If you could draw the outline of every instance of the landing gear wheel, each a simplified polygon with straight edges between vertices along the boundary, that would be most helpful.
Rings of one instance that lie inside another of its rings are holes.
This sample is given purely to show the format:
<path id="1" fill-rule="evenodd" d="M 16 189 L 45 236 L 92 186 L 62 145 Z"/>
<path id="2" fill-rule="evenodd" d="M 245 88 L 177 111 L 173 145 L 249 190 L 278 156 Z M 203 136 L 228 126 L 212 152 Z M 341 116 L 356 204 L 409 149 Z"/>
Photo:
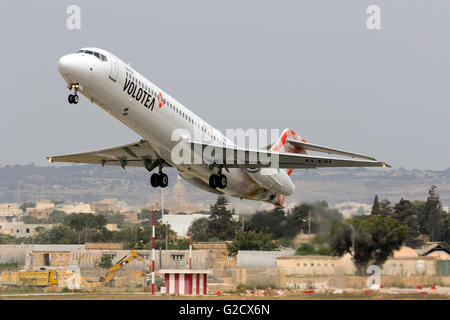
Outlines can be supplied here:
<path id="1" fill-rule="evenodd" d="M 68 100 L 69 104 L 75 103 L 73 101 L 74 96 L 72 94 L 71 93 L 68 97 Z"/>
<path id="2" fill-rule="evenodd" d="M 214 174 L 212 174 L 209 179 L 209 185 L 212 189 L 216 189 L 217 188 L 216 181 L 216 175 Z"/>
<path id="3" fill-rule="evenodd" d="M 151 175 L 150 182 L 151 186 L 155 188 L 159 186 L 159 175 L 155 173 Z"/>
<path id="4" fill-rule="evenodd" d="M 168 177 L 165 173 L 161 173 L 158 178 L 159 180 L 159 186 L 163 188 L 167 187 L 168 183 Z"/>
<path id="5" fill-rule="evenodd" d="M 72 100 L 74 104 L 77 104 L 79 101 L 79 97 L 76 93 L 75 96 L 74 94 Z"/>
<path id="6" fill-rule="evenodd" d="M 217 175 L 215 175 L 215 183 L 218 188 L 223 189 L 227 186 L 227 179 L 225 175 L 221 174 Z"/>

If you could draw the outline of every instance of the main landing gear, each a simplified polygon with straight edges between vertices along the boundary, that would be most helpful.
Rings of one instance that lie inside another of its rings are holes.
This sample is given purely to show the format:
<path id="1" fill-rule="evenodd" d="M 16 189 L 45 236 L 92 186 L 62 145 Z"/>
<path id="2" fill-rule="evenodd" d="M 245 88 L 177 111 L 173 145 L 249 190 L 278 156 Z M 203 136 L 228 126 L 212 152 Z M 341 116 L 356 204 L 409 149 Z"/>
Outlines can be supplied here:
<path id="1" fill-rule="evenodd" d="M 79 101 L 79 96 L 77 94 L 79 86 L 78 84 L 73 84 L 68 86 L 71 91 L 73 87 L 74 89 L 74 93 L 76 94 L 71 94 L 68 96 L 68 100 L 69 104 L 77 104 Z"/>
<path id="2" fill-rule="evenodd" d="M 224 189 L 227 185 L 227 179 L 225 175 L 223 174 L 222 173 L 222 167 L 219 167 L 219 171 L 218 174 L 212 174 L 209 179 L 209 186 L 213 189 L 219 188 L 220 189 Z"/>
<path id="3" fill-rule="evenodd" d="M 151 186 L 156 188 L 157 187 L 165 188 L 168 184 L 168 175 L 162 172 L 158 172 L 160 173 L 155 173 L 151 175 L 150 182 Z"/>

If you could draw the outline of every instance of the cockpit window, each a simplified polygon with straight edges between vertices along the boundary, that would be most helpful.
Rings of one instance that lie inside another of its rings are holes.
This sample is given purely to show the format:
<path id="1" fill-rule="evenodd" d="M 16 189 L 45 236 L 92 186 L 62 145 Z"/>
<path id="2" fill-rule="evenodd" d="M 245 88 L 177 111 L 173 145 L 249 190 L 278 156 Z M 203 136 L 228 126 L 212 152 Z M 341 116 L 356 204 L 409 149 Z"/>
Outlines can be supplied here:
<path id="1" fill-rule="evenodd" d="M 107 57 L 104 55 L 100 53 L 94 51 L 86 50 L 80 50 L 76 53 L 82 53 L 86 54 L 93 55 L 96 57 L 100 60 L 104 62 L 108 61 Z"/>

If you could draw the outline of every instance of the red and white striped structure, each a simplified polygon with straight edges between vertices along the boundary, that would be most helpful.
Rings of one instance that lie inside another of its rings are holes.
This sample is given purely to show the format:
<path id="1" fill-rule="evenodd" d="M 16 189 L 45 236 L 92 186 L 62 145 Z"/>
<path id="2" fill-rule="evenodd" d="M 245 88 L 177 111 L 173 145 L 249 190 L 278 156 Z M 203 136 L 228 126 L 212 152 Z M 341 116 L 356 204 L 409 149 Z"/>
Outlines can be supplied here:
<path id="1" fill-rule="evenodd" d="M 207 275 L 213 271 L 209 270 L 175 269 L 173 270 L 160 270 L 160 274 L 164 274 L 166 294 L 193 295 L 207 295 Z"/>
<path id="2" fill-rule="evenodd" d="M 152 295 L 156 294 L 155 293 L 155 210 L 153 210 L 152 213 Z"/>
<path id="3" fill-rule="evenodd" d="M 192 227 L 190 230 L 190 237 L 189 254 L 189 269 L 192 269 Z"/>

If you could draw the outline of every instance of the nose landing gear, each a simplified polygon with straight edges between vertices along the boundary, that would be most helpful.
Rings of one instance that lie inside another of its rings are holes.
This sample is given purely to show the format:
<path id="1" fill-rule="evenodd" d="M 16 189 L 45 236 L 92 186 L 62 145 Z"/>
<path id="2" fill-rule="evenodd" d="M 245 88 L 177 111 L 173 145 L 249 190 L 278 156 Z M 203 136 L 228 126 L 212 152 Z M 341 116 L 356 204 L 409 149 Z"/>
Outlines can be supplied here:
<path id="1" fill-rule="evenodd" d="M 68 100 L 69 104 L 77 104 L 79 101 L 79 96 L 77 94 L 79 87 L 79 85 L 77 84 L 72 84 L 68 86 L 71 91 L 73 87 L 74 90 L 74 94 L 70 94 L 68 97 Z"/>

